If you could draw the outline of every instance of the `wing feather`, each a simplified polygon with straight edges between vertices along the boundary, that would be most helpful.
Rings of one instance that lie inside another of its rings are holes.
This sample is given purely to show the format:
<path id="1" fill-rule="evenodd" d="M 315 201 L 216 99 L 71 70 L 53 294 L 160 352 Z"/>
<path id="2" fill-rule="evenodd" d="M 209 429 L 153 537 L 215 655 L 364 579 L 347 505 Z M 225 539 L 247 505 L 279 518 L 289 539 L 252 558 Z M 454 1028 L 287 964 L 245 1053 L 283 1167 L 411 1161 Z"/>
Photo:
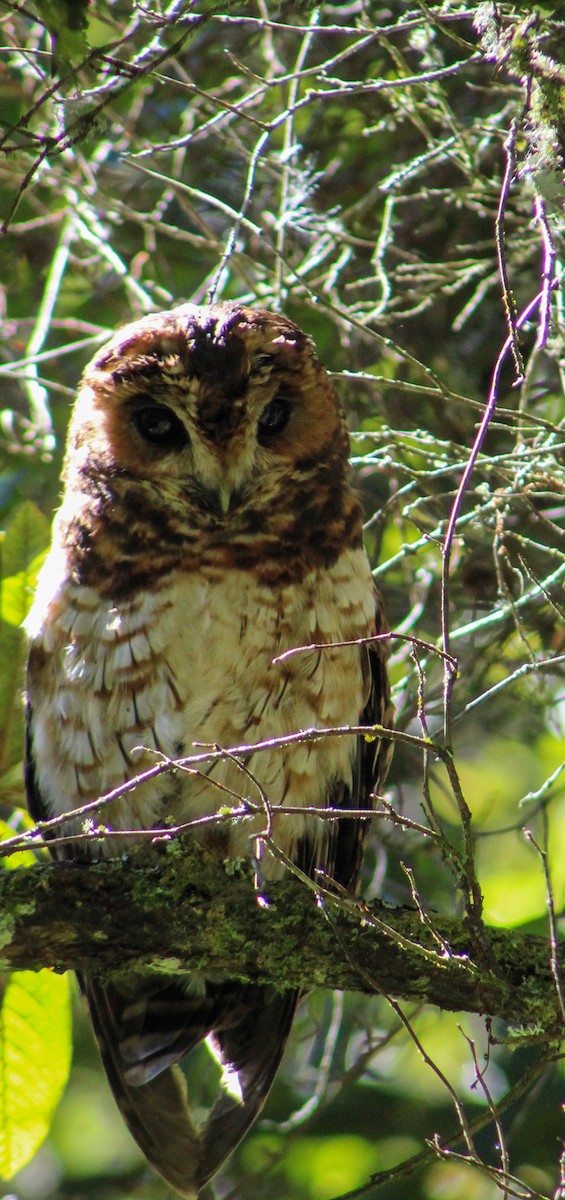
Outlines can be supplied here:
<path id="1" fill-rule="evenodd" d="M 341 819 L 335 824 L 328 840 L 326 861 L 322 865 L 324 871 L 342 887 L 355 891 L 358 882 L 369 819 L 363 820 L 354 816 L 355 810 L 374 808 L 374 795 L 380 791 L 386 779 L 392 755 L 392 741 L 382 737 L 370 738 L 358 737 L 351 784 L 338 780 L 334 782 L 328 805 L 352 812 L 352 820 Z M 379 725 L 391 730 L 393 725 L 393 711 L 386 665 L 387 643 L 383 641 L 369 642 L 360 647 L 363 669 L 366 680 L 366 701 L 359 717 L 359 724 L 369 726 Z M 378 634 L 386 632 L 382 604 L 377 592 L 376 597 L 376 627 Z"/>

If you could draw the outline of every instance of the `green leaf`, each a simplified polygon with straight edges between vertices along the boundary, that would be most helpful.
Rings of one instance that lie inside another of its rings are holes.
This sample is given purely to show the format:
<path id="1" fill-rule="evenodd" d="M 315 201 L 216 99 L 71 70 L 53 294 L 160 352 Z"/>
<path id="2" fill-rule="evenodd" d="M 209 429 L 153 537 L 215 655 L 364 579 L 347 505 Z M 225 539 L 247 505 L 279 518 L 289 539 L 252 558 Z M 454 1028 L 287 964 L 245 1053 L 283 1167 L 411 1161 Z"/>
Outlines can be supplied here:
<path id="1" fill-rule="evenodd" d="M 31 1159 L 48 1132 L 54 1112 L 67 1081 L 71 1063 L 71 1018 L 69 978 L 44 970 L 38 973 L 25 971 L 14 973 L 8 980 L 0 1013 L 0 1177 L 8 1180 Z"/>
<path id="2" fill-rule="evenodd" d="M 20 762 L 23 743 L 23 706 L 22 699 L 23 663 L 25 652 L 23 635 L 19 627 L 27 614 L 32 600 L 38 571 L 42 563 L 49 540 L 49 522 L 37 506 L 27 499 L 18 508 L 1 540 L 2 581 L 0 587 L 0 660 L 2 667 L 0 674 L 0 777 Z"/>
<path id="3" fill-rule="evenodd" d="M 22 755 L 24 731 L 24 710 L 22 698 L 22 688 L 24 673 L 24 640 L 21 630 L 0 622 L 0 661 L 2 665 L 0 672 L 0 776 L 21 761 Z"/>
<path id="4" fill-rule="evenodd" d="M 0 598 L 0 619 L 11 626 L 19 626 L 27 615 L 33 598 L 38 572 L 43 563 L 49 540 L 49 523 L 43 514 L 32 501 L 25 501 L 18 509 L 2 540 L 2 580 Z"/>
<path id="5" fill-rule="evenodd" d="M 28 569 L 41 552 L 48 546 L 50 537 L 49 521 L 33 501 L 27 499 L 18 508 L 3 537 L 1 550 L 2 564 L 2 578 L 6 579 Z"/>
<path id="6" fill-rule="evenodd" d="M 0 859 L 0 867 L 7 869 L 14 869 L 36 865 L 38 860 L 36 854 L 30 849 L 21 849 Z M 14 828 L 7 822 L 0 819 L 0 842 L 12 839 L 18 833 L 22 833 L 34 827 L 34 823 L 28 815 L 20 811 L 17 815 L 17 823 L 22 827 L 18 830 Z"/>
<path id="7" fill-rule="evenodd" d="M 15 575 L 2 579 L 0 602 L 0 619 L 9 625 L 20 626 L 25 619 L 30 609 L 33 599 L 39 571 L 45 560 L 47 551 L 43 551 L 23 570 Z"/>

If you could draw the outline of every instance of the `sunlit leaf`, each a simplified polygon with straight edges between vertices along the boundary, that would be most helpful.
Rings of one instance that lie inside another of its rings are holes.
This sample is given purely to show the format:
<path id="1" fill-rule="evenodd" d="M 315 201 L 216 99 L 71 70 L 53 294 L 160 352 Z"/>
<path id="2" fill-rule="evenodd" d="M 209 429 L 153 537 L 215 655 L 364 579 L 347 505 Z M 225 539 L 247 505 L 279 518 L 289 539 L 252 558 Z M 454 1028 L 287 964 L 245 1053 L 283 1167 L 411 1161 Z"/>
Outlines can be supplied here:
<path id="1" fill-rule="evenodd" d="M 0 673 L 0 775 L 21 761 L 23 742 L 23 709 L 22 698 L 23 664 L 25 653 L 21 623 L 29 611 L 38 571 L 42 563 L 49 538 L 49 524 L 46 518 L 32 501 L 26 500 L 17 509 L 0 541 L 0 561 L 2 576 L 0 591 L 0 659 L 2 666 Z"/>
<path id="2" fill-rule="evenodd" d="M 0 859 L 0 866 L 9 869 L 15 869 L 19 867 L 27 867 L 32 866 L 37 863 L 37 858 L 31 849 L 24 849 L 15 852 Z M 13 829 L 6 821 L 0 819 L 0 842 L 13 838 L 19 832 L 23 833 L 26 828 L 33 828 L 33 823 L 29 817 L 24 813 L 19 814 L 20 819 L 19 824 L 24 827 L 17 830 Z"/>
<path id="3" fill-rule="evenodd" d="M 34 559 L 44 551 L 49 541 L 49 521 L 32 500 L 26 500 L 17 509 L 2 538 L 1 547 L 2 578 L 6 579 L 26 570 L 30 570 Z"/>
<path id="4" fill-rule="evenodd" d="M 0 610 L 1 619 L 8 624 L 19 627 L 25 619 L 31 606 L 38 574 L 45 559 L 46 551 L 42 551 L 24 569 L 12 576 L 2 579 Z"/>
<path id="5" fill-rule="evenodd" d="M 21 761 L 23 746 L 23 717 L 22 688 L 25 651 L 22 631 L 6 623 L 0 622 L 0 661 L 2 665 L 0 672 L 0 772 L 5 772 Z"/>
<path id="6" fill-rule="evenodd" d="M 71 1015 L 68 977 L 44 970 L 40 972 L 16 972 L 9 978 L 0 1012 L 0 1176 L 8 1180 L 31 1159 L 48 1132 L 52 1117 L 68 1078 L 71 1058 Z"/>

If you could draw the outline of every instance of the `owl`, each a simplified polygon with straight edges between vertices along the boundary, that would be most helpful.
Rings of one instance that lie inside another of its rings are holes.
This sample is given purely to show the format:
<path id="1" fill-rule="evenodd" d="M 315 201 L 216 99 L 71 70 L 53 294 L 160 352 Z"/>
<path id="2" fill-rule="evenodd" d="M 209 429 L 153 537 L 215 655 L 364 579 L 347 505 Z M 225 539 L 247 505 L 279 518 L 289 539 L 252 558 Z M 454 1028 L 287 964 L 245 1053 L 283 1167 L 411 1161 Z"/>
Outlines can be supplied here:
<path id="1" fill-rule="evenodd" d="M 241 798 L 268 802 L 275 844 L 301 871 L 351 889 L 358 878 L 365 823 L 354 812 L 368 808 L 386 773 L 390 743 L 346 734 L 253 750 L 254 745 L 303 730 L 392 723 L 385 660 L 385 619 L 362 542 L 362 513 L 348 476 L 348 437 L 339 400 L 308 336 L 282 315 L 229 303 L 201 307 L 188 304 L 128 324 L 94 358 L 84 373 L 70 423 L 64 470 L 64 494 L 28 624 L 26 781 L 31 813 L 37 819 L 70 813 L 65 833 L 82 838 L 55 852 L 78 859 L 136 854 L 137 831 L 199 820 L 194 833 L 217 859 L 219 884 L 228 861 L 251 857 L 265 814 L 238 821 L 205 821 Z M 237 1144 L 259 1112 L 278 1068 L 298 998 L 297 993 L 186 972 L 169 976 L 137 970 L 114 982 L 86 973 L 81 980 L 109 1081 L 124 1119 L 148 1160 L 180 1195 L 194 1198 Z M 151 774 L 101 811 L 107 838 L 90 843 L 74 810 L 139 776 L 161 760 L 187 757 L 204 743 L 225 748 L 246 745 L 245 771 L 235 756 L 217 757 L 199 770 Z M 211 1108 L 199 1124 L 200 1102 L 188 1089 L 182 1061 L 205 1038 L 224 1071 Z M 258 869 L 267 884 L 285 872 L 279 857 L 264 851 Z M 348 817 L 330 822 L 315 809 L 340 808 Z"/>

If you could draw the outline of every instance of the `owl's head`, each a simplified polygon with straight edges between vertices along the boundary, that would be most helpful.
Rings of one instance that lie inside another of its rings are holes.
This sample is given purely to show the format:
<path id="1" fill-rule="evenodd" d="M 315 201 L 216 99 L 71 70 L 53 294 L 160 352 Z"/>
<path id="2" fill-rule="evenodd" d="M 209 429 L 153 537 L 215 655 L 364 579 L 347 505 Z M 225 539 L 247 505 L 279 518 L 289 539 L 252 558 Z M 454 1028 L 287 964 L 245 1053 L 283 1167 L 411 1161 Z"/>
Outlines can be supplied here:
<path id="1" fill-rule="evenodd" d="M 276 490 L 285 474 L 310 474 L 315 466 L 345 477 L 348 446 L 342 410 L 332 384 L 316 356 L 312 342 L 294 323 L 282 316 L 230 303 L 201 307 L 189 304 L 143 319 L 122 329 L 95 357 L 85 372 L 70 427 L 67 479 L 82 466 L 106 476 L 122 475 L 168 488 L 180 487 L 210 510 L 225 514 L 253 489 L 271 479 Z"/>
<path id="2" fill-rule="evenodd" d="M 269 587 L 300 579 L 317 565 L 334 562 L 345 546 L 361 545 L 362 512 L 348 481 L 348 436 L 337 395 L 307 336 L 287 318 L 233 303 L 204 307 L 189 305 L 145 318 L 124 328 L 97 354 L 85 372 L 69 428 L 63 502 L 54 525 L 54 543 L 66 576 L 115 598 L 133 594 L 178 570 L 251 570 Z"/>

